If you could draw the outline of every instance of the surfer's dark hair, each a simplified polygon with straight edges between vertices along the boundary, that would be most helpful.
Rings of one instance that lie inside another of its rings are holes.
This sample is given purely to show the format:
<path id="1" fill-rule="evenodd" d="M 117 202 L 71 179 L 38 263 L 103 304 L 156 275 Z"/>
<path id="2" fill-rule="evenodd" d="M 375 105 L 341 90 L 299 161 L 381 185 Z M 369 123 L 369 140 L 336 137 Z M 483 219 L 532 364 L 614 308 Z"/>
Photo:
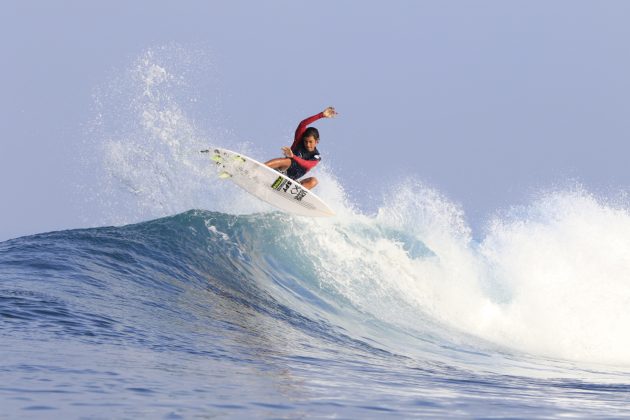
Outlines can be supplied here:
<path id="1" fill-rule="evenodd" d="M 303 140 L 307 137 L 312 136 L 318 141 L 319 141 L 319 134 L 318 130 L 314 127 L 308 127 L 302 136 L 302 140 Z"/>

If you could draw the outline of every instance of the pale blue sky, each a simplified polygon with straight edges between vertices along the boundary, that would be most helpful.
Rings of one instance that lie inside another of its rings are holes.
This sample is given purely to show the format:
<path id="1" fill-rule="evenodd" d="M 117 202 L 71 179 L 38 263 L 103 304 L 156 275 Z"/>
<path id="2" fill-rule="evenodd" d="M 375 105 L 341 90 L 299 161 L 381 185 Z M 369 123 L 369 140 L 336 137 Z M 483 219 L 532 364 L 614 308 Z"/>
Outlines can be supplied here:
<path id="1" fill-rule="evenodd" d="M 16 1 L 3 5 L 0 43 L 3 54 L 1 74 L 0 240 L 49 230 L 84 226 L 85 213 L 96 212 L 77 201 L 76 179 L 94 176 L 80 167 L 76 157 L 94 116 L 94 92 L 149 48 L 175 43 L 204 53 L 212 64 L 207 81 L 197 78 L 189 88 L 198 91 L 201 99 L 187 110 L 202 130 L 226 129 L 237 139 L 259 142 L 273 156 L 283 141 L 277 137 L 293 130 L 299 119 L 335 104 L 341 117 L 318 124 L 323 136 L 320 150 L 355 202 L 368 211 L 373 210 L 371 198 L 405 175 L 424 181 L 463 206 L 471 225 L 478 230 L 492 213 L 527 201 L 539 190 L 580 182 L 593 193 L 613 194 L 630 186 L 628 160 L 630 129 L 630 1 L 285 1 L 101 1 Z M 202 116 L 211 111 L 217 128 Z"/>

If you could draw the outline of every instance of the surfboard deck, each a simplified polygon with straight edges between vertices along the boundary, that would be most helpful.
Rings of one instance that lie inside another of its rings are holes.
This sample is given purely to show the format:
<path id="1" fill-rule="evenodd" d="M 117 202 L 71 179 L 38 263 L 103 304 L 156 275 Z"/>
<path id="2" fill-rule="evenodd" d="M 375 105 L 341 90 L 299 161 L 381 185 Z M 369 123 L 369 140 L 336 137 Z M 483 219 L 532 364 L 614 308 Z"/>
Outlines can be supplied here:
<path id="1" fill-rule="evenodd" d="M 336 215 L 333 210 L 313 192 L 301 186 L 299 182 L 245 155 L 221 148 L 216 148 L 211 151 L 211 159 L 216 163 L 219 177 L 229 180 L 256 197 L 288 213 L 304 216 L 315 217 L 324 217 Z"/>

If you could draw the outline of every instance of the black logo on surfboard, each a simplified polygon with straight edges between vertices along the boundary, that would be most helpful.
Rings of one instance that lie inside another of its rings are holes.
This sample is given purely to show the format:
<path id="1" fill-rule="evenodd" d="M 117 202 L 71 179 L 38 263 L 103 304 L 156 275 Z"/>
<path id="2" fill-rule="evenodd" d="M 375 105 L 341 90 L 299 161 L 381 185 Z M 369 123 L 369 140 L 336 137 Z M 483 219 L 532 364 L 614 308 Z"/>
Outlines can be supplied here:
<path id="1" fill-rule="evenodd" d="M 280 176 L 272 183 L 271 187 L 275 190 L 291 194 L 295 200 L 301 201 L 307 194 L 307 190 L 304 189 L 299 183 L 288 180 Z"/>

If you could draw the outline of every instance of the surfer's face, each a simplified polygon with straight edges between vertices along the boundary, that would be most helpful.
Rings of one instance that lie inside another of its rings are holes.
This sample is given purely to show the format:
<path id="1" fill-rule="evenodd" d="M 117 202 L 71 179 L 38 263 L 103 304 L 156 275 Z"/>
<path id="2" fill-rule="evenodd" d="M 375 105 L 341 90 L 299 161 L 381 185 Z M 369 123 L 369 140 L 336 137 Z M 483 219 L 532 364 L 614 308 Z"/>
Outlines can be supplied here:
<path id="1" fill-rule="evenodd" d="M 318 143 L 318 139 L 317 141 L 314 136 L 308 136 L 303 139 L 303 143 L 305 148 L 308 152 L 310 152 L 314 151 Z"/>

